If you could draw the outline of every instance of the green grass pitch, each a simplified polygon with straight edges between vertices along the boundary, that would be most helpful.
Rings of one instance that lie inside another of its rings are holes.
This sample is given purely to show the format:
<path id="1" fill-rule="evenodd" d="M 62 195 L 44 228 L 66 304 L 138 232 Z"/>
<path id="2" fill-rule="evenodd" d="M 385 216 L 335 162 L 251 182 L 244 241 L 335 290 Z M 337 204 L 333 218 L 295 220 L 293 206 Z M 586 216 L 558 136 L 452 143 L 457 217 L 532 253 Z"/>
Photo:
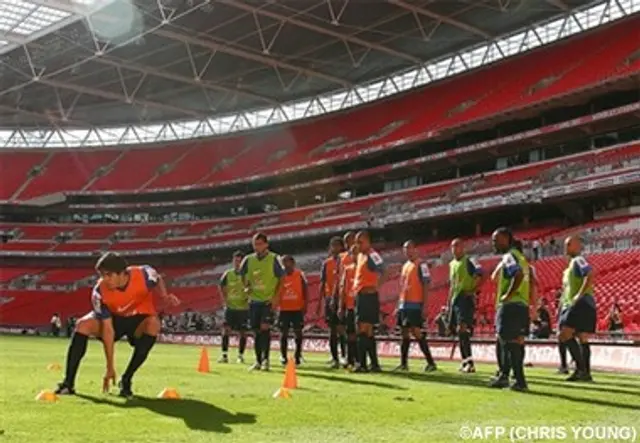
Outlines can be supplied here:
<path id="1" fill-rule="evenodd" d="M 422 361 L 411 361 L 412 372 L 408 374 L 353 374 L 325 369 L 326 355 L 307 355 L 307 364 L 298 370 L 299 389 L 292 391 L 292 399 L 273 399 L 272 395 L 281 383 L 283 370 L 276 364 L 270 373 L 247 373 L 245 364 L 216 365 L 217 349 L 210 349 L 212 373 L 196 373 L 200 350 L 197 346 L 157 345 L 134 381 L 134 391 L 140 398 L 129 401 L 100 393 L 104 364 L 101 344 L 91 342 L 79 374 L 76 397 L 64 397 L 54 404 L 37 403 L 34 398 L 40 390 L 53 387 L 62 378 L 62 373 L 46 370 L 50 363 L 64 364 L 67 340 L 23 337 L 0 337 L 0 442 L 32 443 L 45 442 L 67 443 L 120 442 L 305 442 L 459 442 L 461 426 L 531 426 L 628 426 L 640 431 L 640 376 L 594 373 L 596 383 L 567 385 L 548 368 L 527 369 L 531 392 L 526 394 L 492 390 L 484 386 L 495 367 L 481 364 L 476 375 L 459 374 L 455 363 L 441 362 L 439 372 L 431 374 L 421 374 Z M 130 355 L 130 348 L 123 342 L 116 347 L 118 370 L 123 371 Z M 165 387 L 176 387 L 182 400 L 160 400 L 155 397 Z M 398 361 L 385 359 L 384 366 L 389 370 Z M 557 441 L 553 439 L 529 439 L 525 441 Z M 231 349 L 230 359 L 235 362 L 235 349 Z M 565 440 L 576 441 L 570 434 Z M 278 361 L 275 352 L 271 361 Z"/>

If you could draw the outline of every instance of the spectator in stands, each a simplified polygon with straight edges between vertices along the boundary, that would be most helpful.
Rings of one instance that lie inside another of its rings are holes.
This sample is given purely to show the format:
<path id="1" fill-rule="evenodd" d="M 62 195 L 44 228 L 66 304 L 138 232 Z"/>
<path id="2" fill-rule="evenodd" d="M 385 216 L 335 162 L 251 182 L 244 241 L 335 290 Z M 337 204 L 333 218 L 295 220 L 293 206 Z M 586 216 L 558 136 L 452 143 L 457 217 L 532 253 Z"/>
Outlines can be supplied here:
<path id="1" fill-rule="evenodd" d="M 620 338 L 623 336 L 624 325 L 622 319 L 620 306 L 616 303 L 614 303 L 609 314 L 608 322 L 609 324 L 608 329 L 610 333 L 611 337 Z"/>
<path id="2" fill-rule="evenodd" d="M 533 323 L 532 334 L 534 338 L 543 339 L 547 339 L 551 336 L 550 321 L 550 313 L 549 315 L 547 300 L 543 298 L 540 302 L 539 306 L 537 310 L 537 319 Z"/>
<path id="3" fill-rule="evenodd" d="M 448 317 L 448 311 L 446 306 L 442 306 L 440 313 L 436 317 L 435 322 L 438 329 L 438 337 L 447 337 L 448 327 L 447 319 Z"/>
<path id="4" fill-rule="evenodd" d="M 540 259 L 541 255 L 541 246 L 540 242 L 537 239 L 533 241 L 532 245 L 533 259 L 536 261 Z"/>
<path id="5" fill-rule="evenodd" d="M 59 338 L 62 325 L 62 322 L 59 313 L 54 313 L 50 321 L 51 331 L 52 335 Z"/>

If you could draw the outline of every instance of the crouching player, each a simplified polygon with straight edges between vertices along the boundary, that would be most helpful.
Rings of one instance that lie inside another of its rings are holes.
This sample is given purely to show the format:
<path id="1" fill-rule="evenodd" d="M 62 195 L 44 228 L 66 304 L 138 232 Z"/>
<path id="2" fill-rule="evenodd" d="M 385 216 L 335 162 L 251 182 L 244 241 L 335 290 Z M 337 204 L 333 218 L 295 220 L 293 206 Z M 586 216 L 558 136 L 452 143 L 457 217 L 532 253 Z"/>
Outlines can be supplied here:
<path id="1" fill-rule="evenodd" d="M 65 379 L 59 385 L 55 393 L 63 395 L 74 395 L 75 379 L 80 363 L 86 352 L 89 337 L 99 338 L 103 344 L 106 360 L 106 371 L 103 381 L 103 391 L 107 391 L 111 383 L 115 383 L 114 343 L 125 335 L 134 350 L 129 363 L 120 381 L 120 396 L 129 398 L 133 396 L 132 389 L 132 379 L 135 373 L 144 362 L 153 346 L 160 331 L 160 324 L 153 301 L 153 292 L 157 293 L 162 299 L 173 305 L 179 304 L 179 300 L 172 294 L 168 294 L 162 278 L 151 266 L 128 266 L 127 261 L 118 254 L 110 252 L 103 255 L 98 261 L 95 268 L 100 277 L 91 294 L 93 310 L 77 322 L 67 354 Z"/>
<path id="2" fill-rule="evenodd" d="M 308 297 L 307 282 L 303 272 L 296 268 L 294 258 L 289 255 L 284 255 L 283 260 L 285 271 L 275 304 L 279 309 L 279 326 L 281 333 L 280 345 L 281 355 L 280 363 L 285 366 L 287 362 L 288 336 L 290 329 L 293 329 L 295 337 L 295 363 L 298 367 L 301 363 L 301 358 L 303 338 L 302 332 Z"/>

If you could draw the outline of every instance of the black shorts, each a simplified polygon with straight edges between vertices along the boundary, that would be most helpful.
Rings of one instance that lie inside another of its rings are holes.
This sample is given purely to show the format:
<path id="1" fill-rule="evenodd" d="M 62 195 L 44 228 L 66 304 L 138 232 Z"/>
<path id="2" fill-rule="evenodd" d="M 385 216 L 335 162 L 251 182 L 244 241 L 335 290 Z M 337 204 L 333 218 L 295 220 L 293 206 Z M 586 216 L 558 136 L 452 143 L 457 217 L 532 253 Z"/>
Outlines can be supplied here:
<path id="1" fill-rule="evenodd" d="M 562 306 L 558 314 L 557 321 L 557 331 L 558 335 L 561 328 L 563 326 L 561 325 L 562 319 L 565 315 L 565 312 L 568 308 L 568 306 Z"/>
<path id="2" fill-rule="evenodd" d="M 112 315 L 112 319 L 114 331 L 114 341 L 118 341 L 126 336 L 128 341 L 131 346 L 135 346 L 135 331 L 144 320 L 151 316 L 147 314 L 137 314 L 137 315 L 122 317 L 124 316 L 118 316 Z"/>
<path id="3" fill-rule="evenodd" d="M 344 317 L 343 322 L 344 320 L 345 330 L 346 334 L 355 334 L 357 330 L 356 325 L 356 315 L 354 309 L 346 309 L 344 312 Z"/>
<path id="4" fill-rule="evenodd" d="M 281 331 L 287 329 L 291 328 L 295 330 L 303 329 L 304 323 L 304 315 L 303 311 L 280 311 L 278 321 L 279 327 Z"/>
<path id="5" fill-rule="evenodd" d="M 264 302 L 258 302 L 252 301 L 250 304 L 249 314 L 250 320 L 250 328 L 253 330 L 259 330 L 262 324 L 267 324 L 271 325 L 273 321 L 273 317 L 272 313 L 271 304 Z"/>
<path id="6" fill-rule="evenodd" d="M 247 330 L 248 326 L 249 311 L 245 310 L 231 309 L 227 308 L 225 311 L 224 326 L 228 327 L 232 330 L 237 331 L 243 331 Z"/>
<path id="7" fill-rule="evenodd" d="M 343 320 L 338 316 L 337 311 L 337 301 L 332 297 L 325 297 L 324 301 L 325 313 L 325 320 L 328 326 L 337 326 L 343 324 Z"/>
<path id="8" fill-rule="evenodd" d="M 596 330 L 597 317 L 595 299 L 591 296 L 583 296 L 575 304 L 564 309 L 560 321 L 560 326 L 574 329 L 578 333 L 594 333 Z"/>
<path id="9" fill-rule="evenodd" d="M 463 294 L 459 294 L 453 301 L 450 312 L 450 319 L 449 326 L 453 334 L 456 333 L 458 325 L 464 324 L 469 328 L 473 328 L 475 309 L 475 300 L 473 295 Z"/>
<path id="10" fill-rule="evenodd" d="M 401 328 L 422 328 L 424 324 L 424 318 L 422 313 L 422 309 L 399 309 L 397 313 L 396 320 L 396 325 Z"/>
<path id="11" fill-rule="evenodd" d="M 530 320 L 529 315 L 529 307 L 520 303 L 504 303 L 498 309 L 496 315 L 496 332 L 501 339 L 506 341 L 513 340 L 519 337 L 526 337 L 529 333 L 529 324 Z"/>
<path id="12" fill-rule="evenodd" d="M 371 294 L 358 294 L 356 298 L 356 321 L 359 323 L 378 324 L 380 315 L 380 306 L 378 293 L 373 293 Z"/>

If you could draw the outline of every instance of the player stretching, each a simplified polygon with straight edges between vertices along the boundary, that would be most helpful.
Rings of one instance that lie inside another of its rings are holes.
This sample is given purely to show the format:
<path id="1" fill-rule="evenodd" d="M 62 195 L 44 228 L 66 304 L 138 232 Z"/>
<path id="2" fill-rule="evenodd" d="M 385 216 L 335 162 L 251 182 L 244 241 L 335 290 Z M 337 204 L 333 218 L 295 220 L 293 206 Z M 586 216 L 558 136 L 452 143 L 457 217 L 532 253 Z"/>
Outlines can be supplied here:
<path id="1" fill-rule="evenodd" d="M 361 230 L 356 237 L 359 253 L 356 264 L 354 291 L 356 295 L 356 317 L 358 333 L 358 365 L 354 372 L 367 372 L 367 355 L 371 358 L 371 372 L 381 372 L 377 354 L 377 347 L 374 335 L 374 327 L 379 321 L 380 309 L 378 292 L 384 278 L 383 258 L 371 247 L 370 233 Z"/>
<path id="2" fill-rule="evenodd" d="M 563 274 L 563 293 L 562 297 L 563 313 L 560 322 L 560 340 L 565 343 L 576 365 L 576 370 L 566 381 L 592 381 L 590 367 L 591 353 L 588 338 L 590 334 L 595 332 L 596 324 L 596 307 L 594 293 L 592 268 L 581 254 L 582 244 L 578 237 L 570 236 L 565 241 L 565 253 L 569 259 L 569 263 Z"/>
<path id="3" fill-rule="evenodd" d="M 324 305 L 325 315 L 325 319 L 330 329 L 330 337 L 329 341 L 331 357 L 330 366 L 334 369 L 339 368 L 338 348 L 339 338 L 344 340 L 344 326 L 338 315 L 338 295 L 339 271 L 341 255 L 344 246 L 341 237 L 334 237 L 330 240 L 329 257 L 322 263 L 321 275 L 320 296 L 322 300 L 318 307 L 319 311 Z M 344 348 L 342 351 L 344 357 Z"/>
<path id="4" fill-rule="evenodd" d="M 282 365 L 286 365 L 287 361 L 288 339 L 289 330 L 292 328 L 295 336 L 295 363 L 298 367 L 301 362 L 301 358 L 303 338 L 302 331 L 308 298 L 307 281 L 303 272 L 296 268 L 294 257 L 287 255 L 283 257 L 285 273 L 283 278 L 276 304 L 279 309 L 279 326 L 281 333 L 280 345 L 281 357 L 280 361 Z"/>
<path id="5" fill-rule="evenodd" d="M 220 282 L 220 287 L 222 292 L 225 305 L 225 318 L 223 327 L 222 344 L 222 354 L 218 362 L 223 363 L 228 363 L 228 358 L 229 336 L 232 331 L 237 331 L 239 335 L 238 363 L 244 363 L 244 354 L 247 339 L 246 335 L 249 312 L 249 304 L 247 294 L 244 289 L 241 273 L 241 266 L 243 258 L 243 253 L 237 250 L 233 255 L 233 268 L 226 271 L 222 276 Z"/>
<path id="6" fill-rule="evenodd" d="M 153 302 L 153 291 L 163 299 L 173 305 L 179 304 L 179 300 L 172 294 L 168 294 L 162 277 L 150 266 L 129 266 L 124 258 L 115 253 L 110 252 L 103 255 L 94 266 L 100 277 L 91 294 L 93 311 L 81 318 L 76 324 L 67 355 L 65 380 L 57 387 L 56 394 L 67 395 L 74 394 L 75 379 L 80 363 L 86 352 L 89 336 L 101 339 L 104 349 L 106 361 L 106 371 L 103 381 L 103 391 L 108 391 L 110 383 L 115 383 L 114 343 L 126 335 L 130 344 L 134 349 L 131 359 L 120 381 L 120 396 L 128 398 L 132 397 L 132 378 L 139 367 L 144 363 L 160 332 L 160 324 Z"/>
<path id="7" fill-rule="evenodd" d="M 341 264 L 340 301 L 339 317 L 343 319 L 347 336 L 347 368 L 354 368 L 357 361 L 357 338 L 356 329 L 355 306 L 356 295 L 354 291 L 354 282 L 355 278 L 356 262 L 358 255 L 358 246 L 353 244 L 347 254 L 342 257 Z"/>
<path id="8" fill-rule="evenodd" d="M 426 334 L 423 330 L 424 318 L 423 313 L 426 309 L 428 300 L 428 291 L 430 280 L 430 273 L 427 264 L 419 259 L 418 252 L 413 241 L 409 240 L 403 245 L 404 253 L 407 259 L 401 270 L 400 283 L 400 293 L 397 311 L 397 324 L 401 329 L 402 333 L 401 354 L 401 363 L 394 371 L 408 371 L 408 357 L 411 340 L 410 334 L 417 340 L 426 360 L 425 372 L 431 372 L 437 369 L 426 340 Z"/>
<path id="9" fill-rule="evenodd" d="M 453 257 L 449 265 L 450 289 L 449 295 L 450 317 L 449 325 L 452 332 L 458 334 L 460 352 L 462 360 L 460 370 L 461 372 L 474 373 L 475 369 L 472 355 L 471 338 L 475 309 L 475 296 L 480 286 L 482 278 L 482 268 L 477 262 L 466 255 L 463 241 L 457 238 L 452 241 L 451 250 Z"/>
<path id="10" fill-rule="evenodd" d="M 503 254 L 500 266 L 497 290 L 497 300 L 498 308 L 496 316 L 496 329 L 501 345 L 501 374 L 491 381 L 491 386 L 500 388 L 509 386 L 509 372 L 512 367 L 516 380 L 511 389 L 517 391 L 524 391 L 528 389 L 524 374 L 524 360 L 523 345 L 529 326 L 529 265 L 524 256 L 514 246 L 514 240 L 510 231 L 506 228 L 499 228 L 493 233 L 492 238 L 493 245 L 496 252 Z"/>
<path id="11" fill-rule="evenodd" d="M 253 247 L 255 252 L 244 258 L 241 267 L 242 281 L 250 300 L 249 309 L 250 325 L 254 333 L 254 346 L 256 361 L 249 370 L 269 370 L 269 357 L 271 337 L 270 331 L 272 319 L 272 302 L 279 290 L 284 271 L 276 254 L 270 251 L 267 236 L 262 233 L 256 233 L 252 239 Z"/>

